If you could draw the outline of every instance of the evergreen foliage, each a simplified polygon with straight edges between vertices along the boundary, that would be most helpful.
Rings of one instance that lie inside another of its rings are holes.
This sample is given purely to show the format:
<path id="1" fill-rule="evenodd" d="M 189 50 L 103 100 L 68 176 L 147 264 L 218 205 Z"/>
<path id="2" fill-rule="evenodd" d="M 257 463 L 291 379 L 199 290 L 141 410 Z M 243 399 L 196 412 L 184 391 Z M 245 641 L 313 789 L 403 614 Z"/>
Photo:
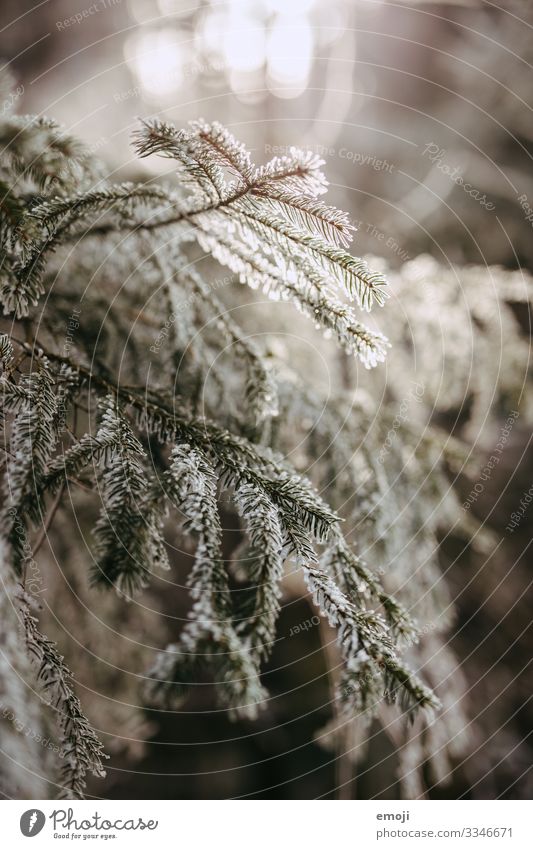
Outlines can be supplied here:
<path id="1" fill-rule="evenodd" d="M 284 388 L 263 351 L 249 341 L 215 295 L 213 282 L 197 259 L 199 249 L 229 269 L 240 282 L 293 305 L 369 369 L 383 360 L 388 343 L 384 336 L 363 324 L 357 316 L 386 299 L 385 277 L 346 251 L 354 233 L 346 215 L 319 199 L 328 187 L 318 157 L 295 149 L 263 166 L 254 165 L 247 150 L 222 125 L 195 122 L 185 131 L 155 120 L 143 122 L 133 142 L 140 158 L 158 154 L 175 162 L 175 179 L 170 185 L 106 182 L 101 166 L 51 122 L 8 116 L 2 128 L 2 253 L 0 299 L 9 329 L 0 339 L 2 398 L 6 423 L 4 499 L 0 526 L 6 559 L 21 586 L 16 602 L 29 650 L 57 716 L 61 739 L 68 755 L 60 782 L 66 795 L 82 796 L 86 772 L 102 775 L 102 749 L 75 696 L 63 657 L 37 627 L 26 593 L 27 540 L 31 538 L 34 555 L 65 507 L 68 487 L 81 487 L 89 502 L 101 504 L 94 528 L 89 580 L 130 600 L 161 570 L 172 566 L 165 540 L 170 524 L 197 545 L 188 582 L 194 606 L 178 638 L 155 658 L 144 693 L 150 705 L 175 706 L 209 668 L 221 704 L 237 715 L 255 716 L 266 697 L 260 671 L 275 641 L 285 562 L 302 567 L 316 603 L 336 632 L 345 667 L 338 695 L 345 715 L 374 715 L 383 703 L 398 702 L 411 719 L 420 707 L 431 711 L 439 702 L 401 657 L 402 640 L 415 640 L 416 629 L 404 607 L 385 589 L 377 573 L 362 562 L 343 535 L 339 513 L 319 493 L 311 481 L 292 466 L 274 444 L 275 423 L 288 410 Z M 246 541 L 238 566 L 247 588 L 239 597 L 232 590 L 235 567 L 224 554 L 219 502 L 222 489 L 229 492 Z M 156 371 L 147 353 L 165 327 L 161 356 Z M 213 354 L 229 344 L 230 379 Z M 67 343 L 65 334 L 75 307 L 78 326 Z M 200 397 L 208 374 L 213 376 L 214 392 Z"/>

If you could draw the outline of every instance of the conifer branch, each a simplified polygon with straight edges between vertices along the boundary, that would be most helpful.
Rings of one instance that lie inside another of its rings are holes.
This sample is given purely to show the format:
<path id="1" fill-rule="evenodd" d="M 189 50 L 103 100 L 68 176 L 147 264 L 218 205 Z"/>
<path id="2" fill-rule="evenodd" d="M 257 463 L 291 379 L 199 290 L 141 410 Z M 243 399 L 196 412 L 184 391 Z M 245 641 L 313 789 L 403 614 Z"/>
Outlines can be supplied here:
<path id="1" fill-rule="evenodd" d="M 109 396 L 105 402 L 100 431 L 100 441 L 108 445 L 107 452 L 109 458 L 101 478 L 102 496 L 102 510 L 95 528 L 97 562 L 92 573 L 92 579 L 94 584 L 111 584 L 127 598 L 146 585 L 152 567 L 169 569 L 162 533 L 162 517 L 152 497 L 151 488 L 143 468 L 142 459 L 145 453 L 141 444 L 131 429 L 115 399 Z"/>
<path id="2" fill-rule="evenodd" d="M 80 703 L 72 688 L 72 675 L 53 642 L 40 632 L 36 618 L 32 615 L 27 597 L 23 592 L 19 598 L 19 606 L 28 654 L 37 667 L 37 676 L 47 700 L 56 713 L 64 756 L 61 779 L 64 798 L 83 798 L 86 784 L 85 777 L 89 772 L 98 777 L 105 777 L 102 760 L 108 756 L 103 753 L 103 747 L 82 711 Z"/>
<path id="3" fill-rule="evenodd" d="M 412 717 L 417 707 L 433 710 L 440 705 L 433 694 L 396 655 L 384 621 L 380 615 L 368 610 L 358 610 L 339 589 L 330 576 L 310 566 L 305 571 L 309 588 L 317 605 L 332 627 L 336 628 L 338 643 L 346 663 L 344 701 L 351 705 L 353 710 L 357 711 L 370 709 L 375 711 L 378 705 L 370 700 L 375 696 L 376 677 L 382 677 L 385 697 L 390 703 L 399 699 L 403 709 Z"/>
<path id="4" fill-rule="evenodd" d="M 269 656 L 275 639 L 276 625 L 280 609 L 281 583 L 283 572 L 285 549 L 284 536 L 278 512 L 272 502 L 249 485 L 244 484 L 235 491 L 235 502 L 239 513 L 245 524 L 250 541 L 245 568 L 255 596 L 250 614 L 237 623 L 237 632 L 249 642 L 253 655 L 257 657 L 258 663 Z"/>

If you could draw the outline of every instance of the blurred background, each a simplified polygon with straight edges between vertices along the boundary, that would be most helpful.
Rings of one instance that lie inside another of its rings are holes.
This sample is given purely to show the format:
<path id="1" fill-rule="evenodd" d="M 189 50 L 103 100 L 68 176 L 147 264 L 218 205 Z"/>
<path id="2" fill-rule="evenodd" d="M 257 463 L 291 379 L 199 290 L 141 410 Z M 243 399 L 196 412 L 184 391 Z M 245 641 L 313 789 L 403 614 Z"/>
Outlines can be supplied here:
<path id="1" fill-rule="evenodd" d="M 431 397 L 431 413 L 443 429 L 465 439 L 482 458 L 490 453 L 514 403 L 521 403 L 529 377 L 530 300 L 533 265 L 533 8 L 530 2 L 382 2 L 378 0 L 104 0 L 55 0 L 37 4 L 19 0 L 2 0 L 0 54 L 15 78 L 16 111 L 52 116 L 85 141 L 117 180 L 161 170 L 165 161 L 136 163 L 129 142 L 137 117 L 157 116 L 180 126 L 191 118 L 219 119 L 250 147 L 257 162 L 263 162 L 289 145 L 311 148 L 323 157 L 334 204 L 349 210 L 358 227 L 354 251 L 381 257 L 397 277 L 408 319 L 422 325 L 439 310 L 451 310 L 442 334 L 451 338 L 462 320 L 469 341 L 490 326 L 489 313 L 453 304 L 462 297 L 454 269 L 471 265 L 516 271 L 524 291 L 498 293 L 501 272 L 487 271 L 488 306 L 503 298 L 512 318 L 489 341 L 484 356 L 499 368 L 487 372 L 481 359 L 475 382 L 459 352 L 443 355 L 442 340 L 428 332 L 416 351 L 427 371 L 446 375 Z M 471 798 L 530 798 L 533 791 L 531 680 L 531 511 L 512 535 L 504 533 L 512 511 L 533 482 L 530 428 L 524 415 L 512 429 L 503 459 L 471 510 L 502 541 L 490 555 L 479 553 L 453 533 L 446 533 L 439 553 L 457 613 L 452 644 L 468 689 L 467 712 L 473 723 L 470 749 L 456 753 L 456 766 L 446 786 L 430 785 L 429 795 Z M 100 728 L 114 760 L 106 781 L 90 788 L 94 795 L 119 798 L 302 798 L 331 797 L 337 780 L 334 754 L 314 743 L 314 734 L 329 721 L 329 683 L 316 627 L 279 642 L 266 676 L 273 701 L 257 723 L 231 723 L 206 700 L 189 706 L 179 717 L 149 713 L 142 726 Z M 377 732 L 367 759 L 358 765 L 352 795 L 398 798 L 391 742 Z M 283 636 L 315 614 L 302 598 L 284 608 L 279 632 Z M 100 690 L 128 703 L 118 668 L 101 671 Z M 94 701 L 93 717 L 104 699 L 78 673 L 80 696 Z M 78 625 L 66 612 L 55 633 L 67 654 L 66 634 Z M 186 616 L 188 598 L 175 596 L 164 600 L 174 615 Z M 489 390 L 472 426 L 471 412 L 486 380 Z M 394 316 L 379 315 L 379 328 L 394 337 Z M 483 301 L 483 276 L 477 271 L 476 294 Z M 459 495 L 466 499 L 471 484 L 458 482 Z M 414 260 L 422 253 L 427 259 L 422 275 Z M 149 639 L 164 645 L 164 627 Z"/>
<path id="2" fill-rule="evenodd" d="M 531 165 L 531 10 L 528 2 L 391 3 L 378 0 L 291 0 L 234 0 L 213 3 L 175 0 L 99 0 L 95 4 L 54 1 L 38 4 L 4 0 L 0 50 L 24 87 L 22 110 L 39 114 L 45 110 L 78 134 L 105 160 L 122 171 L 131 162 L 130 135 L 136 116 L 157 115 L 181 124 L 193 117 L 220 118 L 254 149 L 257 159 L 268 158 L 269 146 L 296 144 L 320 151 L 326 161 L 331 182 L 338 187 L 338 201 L 353 206 L 354 218 L 365 218 L 359 237 L 361 248 L 371 251 L 383 240 L 365 229 L 372 223 L 398 244 L 384 249 L 393 261 L 427 250 L 439 257 L 515 265 L 532 261 L 530 228 L 517 213 L 517 197 L 533 197 Z M 482 226 L 489 216 L 479 216 L 482 203 L 494 204 L 495 227 Z M 463 174 L 477 196 L 458 189 L 453 178 Z"/>

